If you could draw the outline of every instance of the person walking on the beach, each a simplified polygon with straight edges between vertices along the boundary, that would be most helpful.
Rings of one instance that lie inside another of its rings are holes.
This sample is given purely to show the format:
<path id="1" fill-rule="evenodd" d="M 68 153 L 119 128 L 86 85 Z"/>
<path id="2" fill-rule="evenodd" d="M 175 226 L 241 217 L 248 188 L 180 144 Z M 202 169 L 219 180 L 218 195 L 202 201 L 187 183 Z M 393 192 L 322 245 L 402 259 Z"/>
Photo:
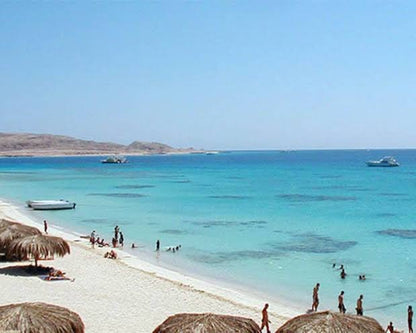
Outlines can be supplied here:
<path id="1" fill-rule="evenodd" d="M 363 313 L 363 304 L 362 306 L 363 295 L 360 295 L 357 301 L 357 308 L 356 306 L 357 315 L 361 315 L 362 317 Z"/>
<path id="2" fill-rule="evenodd" d="M 122 233 L 123 232 L 120 232 L 120 236 L 119 241 L 120 246 L 123 247 L 124 241 L 124 237 Z"/>
<path id="3" fill-rule="evenodd" d="M 267 330 L 267 333 L 271 333 L 270 329 L 269 328 L 269 324 L 270 322 L 268 318 L 268 314 L 267 310 L 269 306 L 267 303 L 266 303 L 262 311 L 262 322 L 260 330 L 261 332 L 265 326 Z"/>
<path id="4" fill-rule="evenodd" d="M 160 242 L 158 239 L 156 242 L 156 251 L 159 251 L 160 249 Z"/>
<path id="5" fill-rule="evenodd" d="M 48 231 L 48 225 L 46 220 L 44 220 L 43 224 L 44 222 L 44 230 L 45 234 L 48 234 L 47 229 Z"/>
<path id="6" fill-rule="evenodd" d="M 408 327 L 409 333 L 413 333 L 412 322 L 413 317 L 413 313 L 412 306 L 409 305 L 408 308 Z"/>
<path id="7" fill-rule="evenodd" d="M 320 285 L 321 284 L 317 283 L 313 290 L 313 296 L 312 311 L 315 311 L 316 313 L 319 304 L 319 300 L 318 293 Z"/>
<path id="8" fill-rule="evenodd" d="M 344 291 L 341 291 L 340 295 L 338 297 L 338 308 L 340 312 L 341 313 L 345 314 L 346 310 L 346 309 L 344 305 Z"/>

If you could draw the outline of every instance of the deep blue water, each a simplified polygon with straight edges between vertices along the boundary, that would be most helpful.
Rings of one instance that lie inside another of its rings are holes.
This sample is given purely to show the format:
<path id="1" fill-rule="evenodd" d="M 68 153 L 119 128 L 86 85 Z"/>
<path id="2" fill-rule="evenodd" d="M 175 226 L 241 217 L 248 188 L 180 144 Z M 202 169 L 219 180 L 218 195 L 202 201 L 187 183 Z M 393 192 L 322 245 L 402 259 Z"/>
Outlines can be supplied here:
<path id="1" fill-rule="evenodd" d="M 90 233 L 93 229 L 109 241 L 115 224 L 120 226 L 127 244 L 134 242 L 141 246 L 136 252 L 148 260 L 174 269 L 241 286 L 271 299 L 283 296 L 290 303 L 298 304 L 304 310 L 310 307 L 312 289 L 316 282 L 321 282 L 321 307 L 336 310 L 338 292 L 344 289 L 347 311 L 354 312 L 356 299 L 363 293 L 365 314 L 374 316 L 384 324 L 388 318 L 405 328 L 407 306 L 416 300 L 416 285 L 414 252 L 416 248 L 416 226 L 414 214 L 416 194 L 416 150 L 352 150 L 348 151 L 270 151 L 226 152 L 215 155 L 140 156 L 128 157 L 130 163 L 122 165 L 100 164 L 100 157 L 0 158 L 0 196 L 22 206 L 27 199 L 68 199 L 77 203 L 77 208 L 71 211 L 37 212 L 27 211 L 39 220 L 47 219 L 53 224 L 82 233 Z M 367 168 L 364 162 L 370 159 L 378 159 L 386 155 L 393 155 L 402 165 L 397 168 Z M 160 239 L 162 247 L 181 244 L 183 248 L 176 254 L 164 252 L 156 259 L 153 250 L 156 239 Z M 339 271 L 332 269 L 332 263 L 345 264 L 348 275 L 346 280 L 339 279 Z M 358 281 L 358 274 L 367 274 L 366 282 Z"/>

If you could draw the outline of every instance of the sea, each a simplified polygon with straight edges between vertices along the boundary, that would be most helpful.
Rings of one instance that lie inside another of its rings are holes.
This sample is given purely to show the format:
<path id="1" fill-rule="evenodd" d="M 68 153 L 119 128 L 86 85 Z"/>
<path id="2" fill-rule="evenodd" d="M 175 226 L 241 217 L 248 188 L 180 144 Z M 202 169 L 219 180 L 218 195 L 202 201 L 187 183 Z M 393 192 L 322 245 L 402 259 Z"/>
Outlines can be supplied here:
<path id="1" fill-rule="evenodd" d="M 347 311 L 354 314 L 357 297 L 363 295 L 364 314 L 374 317 L 385 327 L 390 320 L 399 328 L 406 329 L 408 305 L 416 305 L 416 219 L 415 215 L 416 185 L 416 150 L 299 150 L 295 151 L 227 151 L 211 154 L 128 156 L 127 164 L 101 164 L 102 157 L 21 157 L 0 158 L 0 197 L 14 204 L 36 220 L 41 221 L 45 219 L 56 227 L 88 235 L 93 230 L 110 243 L 116 224 L 124 234 L 125 249 L 145 260 L 172 270 L 249 293 L 271 303 L 275 300 L 284 305 L 305 312 L 311 308 L 313 287 L 320 282 L 320 309 L 337 310 L 337 297 L 343 289 Z M 25 200 L 64 199 L 76 202 L 76 209 L 60 211 L 33 211 L 25 206 Z M 364 163 L 387 155 L 394 156 L 401 165 L 395 168 L 370 168 Z M 340 278 L 340 265 L 344 265 L 347 275 L 345 279 Z M 161 252 L 155 253 L 156 239 L 161 241 Z M 180 249 L 174 253 L 166 249 L 181 245 Z M 357 277 L 364 274 L 367 280 L 361 282 Z M 132 242 L 139 247 L 131 250 Z"/>

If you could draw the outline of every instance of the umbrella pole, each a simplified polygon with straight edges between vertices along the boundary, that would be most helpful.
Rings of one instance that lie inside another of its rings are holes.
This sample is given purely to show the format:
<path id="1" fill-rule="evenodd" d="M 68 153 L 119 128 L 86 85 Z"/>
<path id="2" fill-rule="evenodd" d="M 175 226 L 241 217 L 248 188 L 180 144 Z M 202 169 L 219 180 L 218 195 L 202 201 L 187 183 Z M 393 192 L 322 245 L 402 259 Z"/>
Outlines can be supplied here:
<path id="1" fill-rule="evenodd" d="M 37 263 L 39 259 L 39 254 L 37 253 L 34 254 L 35 263 L 35 267 L 39 266 L 37 264 Z"/>

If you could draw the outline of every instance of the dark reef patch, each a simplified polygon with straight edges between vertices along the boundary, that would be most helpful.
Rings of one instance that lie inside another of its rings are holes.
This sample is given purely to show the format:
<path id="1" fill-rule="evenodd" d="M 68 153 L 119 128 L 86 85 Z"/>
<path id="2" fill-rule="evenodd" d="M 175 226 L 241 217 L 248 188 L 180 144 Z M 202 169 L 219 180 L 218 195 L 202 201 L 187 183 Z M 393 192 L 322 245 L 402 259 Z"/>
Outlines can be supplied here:
<path id="1" fill-rule="evenodd" d="M 292 239 L 286 244 L 274 245 L 274 248 L 281 251 L 290 252 L 320 253 L 333 253 L 343 251 L 348 249 L 356 245 L 358 243 L 355 241 L 344 241 L 336 240 L 330 237 L 326 236 L 319 235 L 312 233 L 302 233 L 297 235 L 292 236 Z"/>
<path id="2" fill-rule="evenodd" d="M 161 233 L 167 234 L 180 235 L 189 234 L 189 232 L 185 230 L 173 229 L 166 229 L 158 231 Z"/>
<path id="3" fill-rule="evenodd" d="M 217 220 L 209 220 L 207 221 L 184 221 L 185 223 L 189 223 L 196 226 L 200 226 L 205 228 L 218 227 L 233 227 L 237 226 L 256 227 L 265 227 L 263 226 L 269 222 L 261 220 L 239 221 Z"/>
<path id="4" fill-rule="evenodd" d="M 387 213 L 379 213 L 375 214 L 375 217 L 383 218 L 386 217 L 397 217 L 397 214 L 393 213 L 385 212 Z"/>
<path id="5" fill-rule="evenodd" d="M 149 188 L 153 188 L 156 186 L 152 185 L 118 185 L 120 186 L 115 186 L 115 188 L 122 189 L 138 189 Z"/>
<path id="6" fill-rule="evenodd" d="M 147 196 L 143 194 L 133 193 L 90 193 L 87 195 L 92 196 L 99 196 L 108 197 L 125 198 L 136 198 L 145 197 Z"/>
<path id="7" fill-rule="evenodd" d="M 341 201 L 356 201 L 357 199 L 356 197 L 348 196 L 339 196 L 317 195 L 295 194 L 278 194 L 280 195 L 276 195 L 276 197 L 293 202 L 315 202 L 332 201 L 336 202 Z"/>
<path id="8" fill-rule="evenodd" d="M 400 197 L 407 196 L 407 194 L 403 193 L 387 192 L 382 192 L 384 193 L 379 193 L 380 196 L 385 196 Z"/>
<path id="9" fill-rule="evenodd" d="M 416 230 L 414 229 L 385 229 L 387 230 L 376 231 L 376 233 L 383 235 L 387 235 L 391 236 L 398 237 L 405 239 L 416 239 Z"/>

